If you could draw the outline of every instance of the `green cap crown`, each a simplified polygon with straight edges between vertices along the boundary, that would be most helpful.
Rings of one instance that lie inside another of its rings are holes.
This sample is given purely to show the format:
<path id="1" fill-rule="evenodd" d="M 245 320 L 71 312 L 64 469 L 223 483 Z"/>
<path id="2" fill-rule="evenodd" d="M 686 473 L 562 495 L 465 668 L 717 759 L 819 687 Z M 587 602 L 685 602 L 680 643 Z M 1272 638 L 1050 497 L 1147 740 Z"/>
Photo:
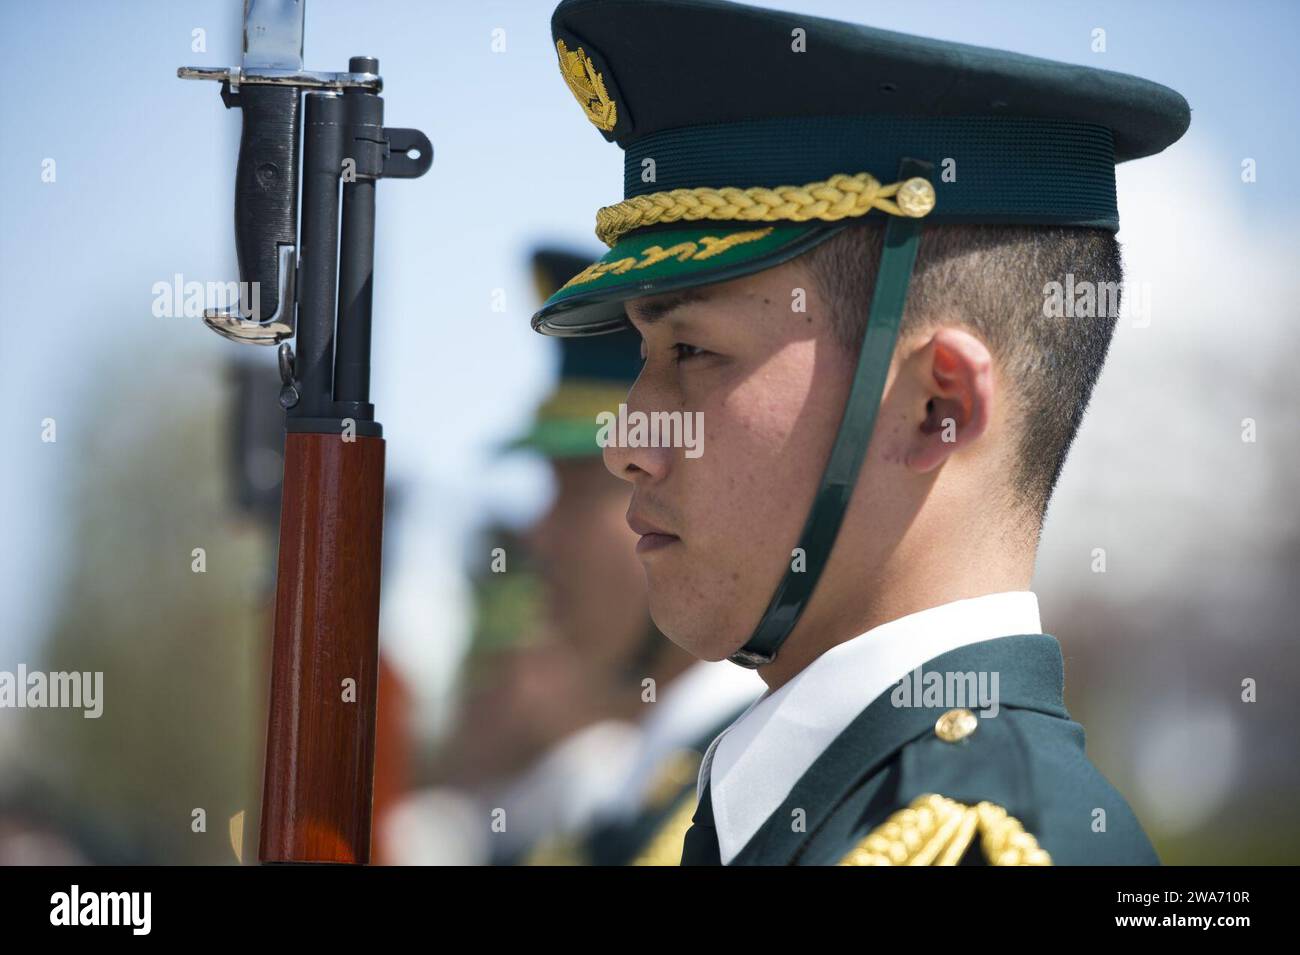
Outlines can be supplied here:
<path id="1" fill-rule="evenodd" d="M 1181 137 L 1191 116 L 1183 96 L 1159 84 L 1123 74 L 717 0 L 563 0 L 552 15 L 552 29 L 562 76 L 590 122 L 624 150 L 624 199 L 598 211 L 597 234 L 612 247 L 601 259 L 578 271 L 532 318 L 535 329 L 565 337 L 610 331 L 625 325 L 624 300 L 737 277 L 785 262 L 864 216 L 917 216 L 936 223 L 1018 223 L 1118 228 L 1114 164 L 1157 153 Z M 929 163 L 935 170 L 933 185 L 893 181 L 903 158 Z"/>

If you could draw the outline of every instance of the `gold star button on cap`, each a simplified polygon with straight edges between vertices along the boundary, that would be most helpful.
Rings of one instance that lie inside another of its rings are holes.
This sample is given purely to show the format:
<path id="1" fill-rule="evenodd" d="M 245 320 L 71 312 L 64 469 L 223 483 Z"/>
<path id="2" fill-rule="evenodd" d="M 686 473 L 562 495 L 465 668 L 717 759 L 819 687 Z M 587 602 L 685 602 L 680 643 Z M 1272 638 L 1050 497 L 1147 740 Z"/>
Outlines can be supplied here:
<path id="1" fill-rule="evenodd" d="M 963 708 L 956 708 L 945 712 L 937 721 L 935 725 L 935 733 L 941 740 L 951 743 L 957 742 L 969 736 L 978 728 L 978 718 L 971 710 Z"/>

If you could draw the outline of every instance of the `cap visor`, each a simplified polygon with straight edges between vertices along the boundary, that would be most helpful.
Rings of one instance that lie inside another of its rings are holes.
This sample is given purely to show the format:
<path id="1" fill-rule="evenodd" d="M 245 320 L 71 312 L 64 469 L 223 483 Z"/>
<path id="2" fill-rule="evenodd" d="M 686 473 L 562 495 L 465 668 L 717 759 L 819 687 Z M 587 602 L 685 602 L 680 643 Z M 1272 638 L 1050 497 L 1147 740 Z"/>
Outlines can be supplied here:
<path id="1" fill-rule="evenodd" d="M 725 222 L 701 226 L 641 229 L 620 239 L 607 254 L 574 277 L 548 300 L 532 319 L 532 328 L 544 334 L 563 337 L 597 334 L 613 331 L 627 324 L 623 304 L 626 300 L 739 278 L 782 263 L 810 249 L 845 227 L 848 223 L 739 223 Z"/>

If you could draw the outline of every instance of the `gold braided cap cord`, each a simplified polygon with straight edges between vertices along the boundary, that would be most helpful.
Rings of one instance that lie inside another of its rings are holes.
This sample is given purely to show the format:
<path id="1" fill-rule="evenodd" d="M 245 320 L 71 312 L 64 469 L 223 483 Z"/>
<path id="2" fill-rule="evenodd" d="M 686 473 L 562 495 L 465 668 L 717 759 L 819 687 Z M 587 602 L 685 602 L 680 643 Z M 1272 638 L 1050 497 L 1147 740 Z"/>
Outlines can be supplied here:
<path id="1" fill-rule="evenodd" d="M 733 187 L 676 189 L 634 197 L 597 210 L 596 236 L 610 246 L 631 230 L 662 223 L 708 221 L 767 222 L 780 221 L 803 222 L 814 220 L 833 221 L 862 216 L 876 209 L 890 215 L 919 218 L 929 213 L 935 205 L 935 191 L 929 180 L 919 177 L 884 185 L 867 173 L 833 175 L 829 179 L 795 186 L 737 188 Z"/>

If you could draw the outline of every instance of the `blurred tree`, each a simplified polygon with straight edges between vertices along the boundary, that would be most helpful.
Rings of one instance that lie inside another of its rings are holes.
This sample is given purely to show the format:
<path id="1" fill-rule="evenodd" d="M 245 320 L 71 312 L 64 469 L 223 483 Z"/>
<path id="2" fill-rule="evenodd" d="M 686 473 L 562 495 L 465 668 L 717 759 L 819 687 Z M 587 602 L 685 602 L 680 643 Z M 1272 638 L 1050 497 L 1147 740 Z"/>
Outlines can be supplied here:
<path id="1" fill-rule="evenodd" d="M 96 833 L 114 858 L 167 863 L 234 863 L 230 819 L 243 811 L 244 859 L 254 857 L 261 751 L 265 709 L 264 658 L 270 620 L 267 581 L 275 543 L 253 524 L 236 522 L 227 511 L 224 402 L 216 366 L 180 360 L 142 380 L 136 370 L 114 366 L 95 387 L 94 413 L 59 436 L 76 447 L 81 471 L 69 484 L 62 596 L 39 666 L 50 671 L 103 671 L 103 716 L 90 720 L 75 710 L 26 711 L 26 771 Z M 206 832 L 194 832 L 194 811 L 206 812 Z M 205 572 L 194 572 L 196 547 L 204 550 Z"/>

